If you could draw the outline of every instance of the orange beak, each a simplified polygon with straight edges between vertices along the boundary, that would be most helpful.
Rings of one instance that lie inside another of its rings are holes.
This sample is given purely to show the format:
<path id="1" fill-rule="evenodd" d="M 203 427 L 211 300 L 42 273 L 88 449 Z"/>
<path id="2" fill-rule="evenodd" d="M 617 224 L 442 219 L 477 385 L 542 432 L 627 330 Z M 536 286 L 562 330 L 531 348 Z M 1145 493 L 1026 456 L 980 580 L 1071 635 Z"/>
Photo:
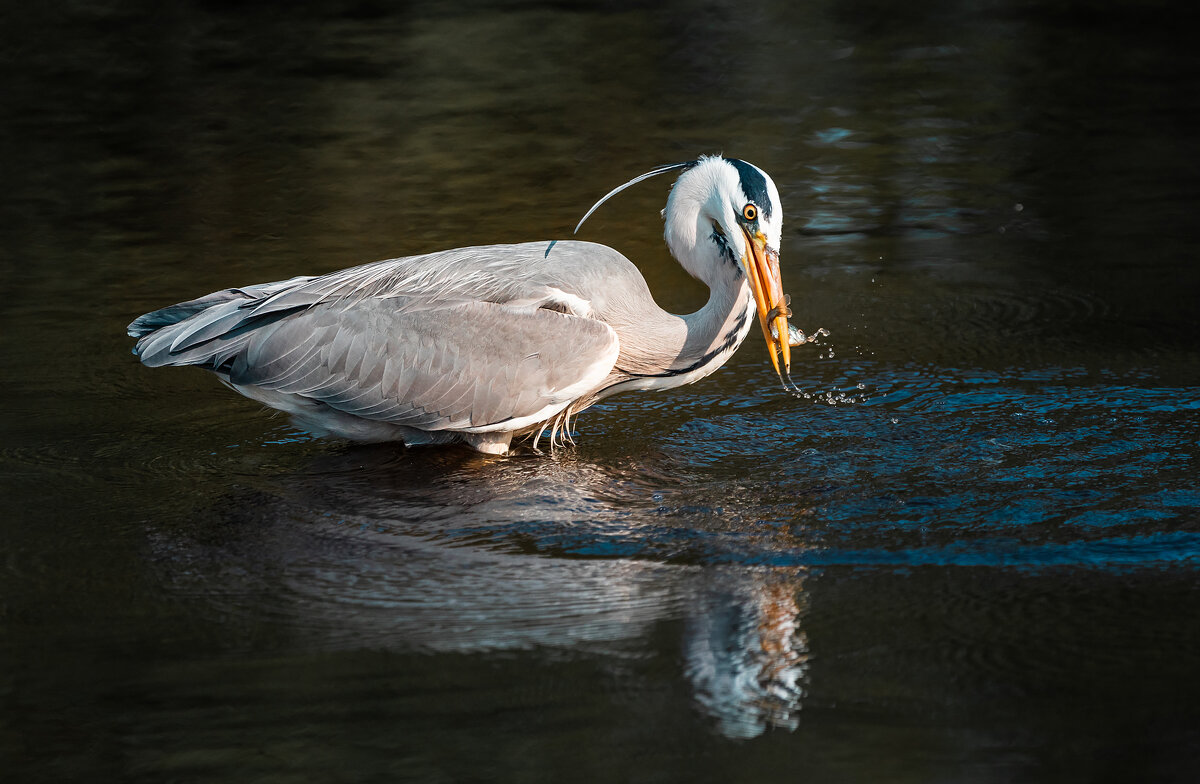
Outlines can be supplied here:
<path id="1" fill-rule="evenodd" d="M 788 304 L 788 299 L 783 292 L 777 252 L 767 248 L 765 235 L 760 231 L 752 235 L 743 227 L 749 253 L 742 259 L 755 299 L 760 323 L 768 348 L 774 368 L 781 379 L 790 371 L 790 353 L 788 319 L 791 314 Z"/>

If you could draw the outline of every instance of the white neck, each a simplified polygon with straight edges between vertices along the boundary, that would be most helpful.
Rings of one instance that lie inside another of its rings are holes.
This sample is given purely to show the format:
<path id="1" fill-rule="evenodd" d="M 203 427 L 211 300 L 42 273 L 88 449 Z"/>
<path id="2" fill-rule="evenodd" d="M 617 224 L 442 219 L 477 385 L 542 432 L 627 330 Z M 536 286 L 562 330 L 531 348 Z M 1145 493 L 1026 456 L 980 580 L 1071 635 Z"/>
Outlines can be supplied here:
<path id="1" fill-rule="evenodd" d="M 724 261 L 719 265 L 709 265 L 700 268 L 713 271 L 704 282 L 710 287 L 709 300 L 699 311 L 681 317 L 686 326 L 686 340 L 678 355 L 671 364 L 674 383 L 665 383 L 664 387 L 676 386 L 697 380 L 717 370 L 739 346 L 753 326 L 755 315 L 754 301 L 746 277 L 737 264 Z"/>
<path id="2" fill-rule="evenodd" d="M 641 320 L 638 331 L 622 334 L 623 372 L 633 377 L 617 385 L 622 389 L 666 389 L 688 384 L 706 376 L 718 369 L 739 346 L 751 329 L 756 315 L 754 301 L 745 277 L 738 266 L 724 261 L 720 264 L 698 265 L 698 269 L 711 270 L 704 281 L 710 288 L 710 298 L 700 310 L 683 316 L 662 313 L 661 319 Z"/>

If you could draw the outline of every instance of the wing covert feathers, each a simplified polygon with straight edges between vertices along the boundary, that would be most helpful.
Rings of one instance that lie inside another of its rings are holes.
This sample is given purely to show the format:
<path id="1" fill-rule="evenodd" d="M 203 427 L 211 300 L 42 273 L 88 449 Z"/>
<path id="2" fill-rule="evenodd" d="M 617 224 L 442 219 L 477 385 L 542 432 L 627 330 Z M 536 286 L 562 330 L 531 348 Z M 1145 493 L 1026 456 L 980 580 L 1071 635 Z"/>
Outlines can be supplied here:
<path id="1" fill-rule="evenodd" d="M 517 276 L 511 252 L 481 263 L 478 255 L 468 259 L 463 250 L 379 263 L 319 277 L 303 277 L 260 286 L 229 289 L 146 314 L 129 325 L 129 334 L 140 339 L 133 352 L 148 366 L 196 364 L 217 372 L 237 390 L 313 423 L 324 410 L 330 420 L 385 423 L 400 433 L 442 431 L 473 435 L 472 445 L 493 452 L 508 442 L 503 434 L 531 428 L 561 413 L 573 402 L 601 387 L 616 362 L 620 346 L 615 330 L 591 315 L 586 298 L 561 290 L 559 282 L 540 282 Z M 452 275 L 454 260 L 471 267 Z M 326 427 L 326 431 L 349 433 L 352 428 Z"/>

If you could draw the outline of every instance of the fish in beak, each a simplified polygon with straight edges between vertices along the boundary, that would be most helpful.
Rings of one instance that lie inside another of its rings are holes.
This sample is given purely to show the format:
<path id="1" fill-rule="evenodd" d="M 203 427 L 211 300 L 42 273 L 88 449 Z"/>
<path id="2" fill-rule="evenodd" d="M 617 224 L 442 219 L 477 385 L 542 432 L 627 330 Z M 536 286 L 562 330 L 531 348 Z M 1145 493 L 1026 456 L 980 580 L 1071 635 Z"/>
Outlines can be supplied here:
<path id="1" fill-rule="evenodd" d="M 750 228 L 743 227 L 747 250 L 743 262 L 756 303 L 760 323 L 775 370 L 786 387 L 785 375 L 790 372 L 790 332 L 788 323 L 790 298 L 783 291 L 777 251 L 768 247 L 766 243 L 766 236 L 760 231 L 751 232 Z M 780 364 L 782 358 L 782 370 Z"/>

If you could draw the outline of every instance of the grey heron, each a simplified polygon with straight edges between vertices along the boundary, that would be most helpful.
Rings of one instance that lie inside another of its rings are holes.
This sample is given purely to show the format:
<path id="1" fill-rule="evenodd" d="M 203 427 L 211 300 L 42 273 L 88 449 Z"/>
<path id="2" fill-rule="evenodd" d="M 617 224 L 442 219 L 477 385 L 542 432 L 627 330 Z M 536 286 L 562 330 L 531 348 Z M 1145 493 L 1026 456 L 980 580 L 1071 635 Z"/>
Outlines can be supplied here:
<path id="1" fill-rule="evenodd" d="M 147 367 L 195 365 L 211 371 L 236 392 L 291 415 L 296 425 L 312 433 L 362 442 L 401 441 L 408 445 L 462 442 L 484 453 L 506 454 L 515 436 L 568 438 L 571 418 L 600 399 L 624 390 L 673 388 L 699 380 L 721 367 L 758 321 L 780 381 L 791 390 L 789 346 L 802 343 L 803 334 L 788 324 L 789 300 L 783 293 L 778 260 L 783 216 L 777 187 L 762 169 L 740 160 L 706 155 L 694 161 L 659 167 L 615 188 L 589 209 L 583 221 L 611 196 L 653 175 L 680 170 L 663 211 L 666 246 L 687 272 L 710 287 L 708 303 L 691 315 L 673 315 L 658 307 L 638 269 L 620 253 L 604 245 L 572 240 L 460 248 L 372 263 L 322 275 L 227 289 L 145 314 L 129 324 L 128 335 L 139 339 L 133 351 Z"/>

